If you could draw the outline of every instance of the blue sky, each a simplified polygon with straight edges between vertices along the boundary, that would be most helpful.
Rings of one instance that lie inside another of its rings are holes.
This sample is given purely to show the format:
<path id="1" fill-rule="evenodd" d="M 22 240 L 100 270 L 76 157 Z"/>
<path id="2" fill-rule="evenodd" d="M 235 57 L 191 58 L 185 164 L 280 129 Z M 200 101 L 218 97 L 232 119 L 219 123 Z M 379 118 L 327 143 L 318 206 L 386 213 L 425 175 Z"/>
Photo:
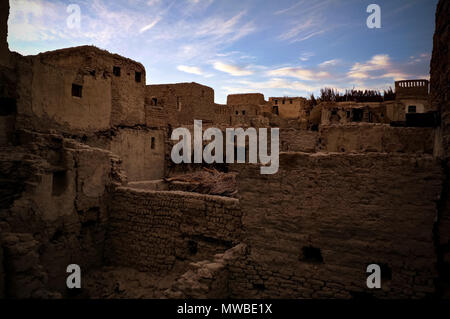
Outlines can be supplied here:
<path id="1" fill-rule="evenodd" d="M 390 0 L 384 1 L 338 0 L 282 0 L 274 1 L 252 0 L 85 0 L 60 1 L 56 0 L 10 0 L 11 6 L 8 41 L 10 49 L 25 55 L 72 46 L 91 44 L 142 62 L 147 69 L 147 84 L 186 82 L 197 82 L 214 88 L 216 102 L 225 103 L 227 94 L 234 93 L 259 92 L 269 96 L 305 96 L 317 92 L 324 86 L 339 88 L 383 89 L 393 86 L 395 80 L 413 78 L 428 78 L 434 28 L 434 17 L 437 0 Z M 377 3 L 381 9 L 381 29 L 369 29 L 366 25 L 367 5 Z M 68 4 L 77 4 L 82 12 L 79 28 L 68 28 Z"/>

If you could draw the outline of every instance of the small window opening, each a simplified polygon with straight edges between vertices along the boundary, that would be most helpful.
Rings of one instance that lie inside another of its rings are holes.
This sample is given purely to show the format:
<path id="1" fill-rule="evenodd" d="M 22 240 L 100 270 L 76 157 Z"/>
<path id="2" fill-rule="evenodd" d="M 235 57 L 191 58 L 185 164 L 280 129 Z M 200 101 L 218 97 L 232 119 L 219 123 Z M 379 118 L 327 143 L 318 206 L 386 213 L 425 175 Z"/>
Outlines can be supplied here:
<path id="1" fill-rule="evenodd" d="M 12 98 L 9 98 L 3 97 L 1 98 L 0 99 L 0 103 L 1 107 L 0 108 L 0 116 L 5 116 L 12 115 L 17 113 L 17 109 L 16 100 Z"/>
<path id="2" fill-rule="evenodd" d="M 72 85 L 72 96 L 81 98 L 82 96 L 82 87 L 81 85 L 73 84 Z"/>
<path id="3" fill-rule="evenodd" d="M 363 110 L 359 109 L 354 109 L 353 112 L 353 121 L 355 122 L 359 122 L 361 121 L 363 117 L 363 112 L 364 114 Z"/>
<path id="4" fill-rule="evenodd" d="M 302 260 L 306 262 L 317 263 L 323 263 L 323 258 L 321 252 L 322 251 L 318 248 L 310 246 L 306 246 L 302 248 Z"/>
<path id="5" fill-rule="evenodd" d="M 151 137 L 151 149 L 155 149 L 155 137 Z"/>
<path id="6" fill-rule="evenodd" d="M 55 196 L 59 196 L 63 194 L 66 190 L 68 185 L 68 180 L 66 171 L 58 171 L 53 173 L 52 186 L 52 195 Z"/>
<path id="7" fill-rule="evenodd" d="M 408 113 L 416 113 L 417 109 L 416 111 L 416 106 L 414 105 L 409 105 L 408 108 Z"/>
<path id="8" fill-rule="evenodd" d="M 196 255 L 198 251 L 198 244 L 194 241 L 190 240 L 189 242 L 188 240 L 188 250 L 190 255 Z"/>
<path id="9" fill-rule="evenodd" d="M 275 104 L 278 104 L 278 100 L 274 100 Z"/>
<path id="10" fill-rule="evenodd" d="M 242 114 L 245 115 L 246 113 L 245 109 L 244 111 L 243 109 Z"/>
<path id="11" fill-rule="evenodd" d="M 113 74 L 118 77 L 120 77 L 121 73 L 121 68 L 116 66 L 114 66 L 113 69 Z"/>
<path id="12" fill-rule="evenodd" d="M 282 104 L 285 104 L 285 100 L 282 100 Z"/>
<path id="13" fill-rule="evenodd" d="M 277 114 L 275 115 L 279 115 L 279 111 L 278 106 L 273 106 L 272 113 Z"/>
<path id="14" fill-rule="evenodd" d="M 294 101 L 290 100 L 290 104 L 293 104 L 293 102 Z"/>
<path id="15" fill-rule="evenodd" d="M 135 75 L 135 81 L 138 83 L 140 83 L 142 79 L 142 74 L 141 72 L 137 72 L 136 70 Z"/>
<path id="16" fill-rule="evenodd" d="M 156 98 L 152 98 L 152 104 L 153 106 L 157 106 L 158 104 L 158 99 Z"/>

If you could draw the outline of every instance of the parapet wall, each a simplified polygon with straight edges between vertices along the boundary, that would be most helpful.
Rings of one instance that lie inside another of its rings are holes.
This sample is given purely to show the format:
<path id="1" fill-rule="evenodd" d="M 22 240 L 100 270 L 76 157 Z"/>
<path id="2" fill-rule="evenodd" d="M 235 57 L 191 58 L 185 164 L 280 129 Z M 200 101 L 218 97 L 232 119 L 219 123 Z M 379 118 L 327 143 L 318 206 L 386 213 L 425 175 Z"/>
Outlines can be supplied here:
<path id="1" fill-rule="evenodd" d="M 177 259 L 195 259 L 209 256 L 225 251 L 239 241 L 241 234 L 241 219 L 242 215 L 238 200 L 224 197 L 174 191 L 156 191 L 142 190 L 120 187 L 112 194 L 112 198 L 108 241 L 105 247 L 109 247 L 108 256 L 110 263 L 123 266 L 129 266 L 142 271 L 157 272 L 162 272 L 170 270 Z"/>
<path id="2" fill-rule="evenodd" d="M 435 266 L 436 260 L 432 232 L 437 210 L 436 203 L 441 191 L 442 174 L 440 166 L 431 156 L 415 157 L 404 155 L 374 154 L 328 154 L 282 153 L 280 157 L 280 170 L 276 175 L 259 175 L 259 167 L 245 165 L 235 167 L 239 170 L 238 182 L 240 202 L 245 214 L 243 218 L 244 236 L 243 241 L 250 249 L 251 254 L 230 266 L 231 297 L 292 298 L 345 298 L 372 295 L 382 298 L 423 297 L 434 293 Z M 369 290 L 366 285 L 366 266 L 375 262 L 382 266 L 382 289 Z"/>
<path id="3" fill-rule="evenodd" d="M 416 80 L 411 80 L 395 81 L 395 88 L 396 98 L 413 97 L 428 97 L 428 90 L 429 84 L 428 80 L 420 79 Z"/>

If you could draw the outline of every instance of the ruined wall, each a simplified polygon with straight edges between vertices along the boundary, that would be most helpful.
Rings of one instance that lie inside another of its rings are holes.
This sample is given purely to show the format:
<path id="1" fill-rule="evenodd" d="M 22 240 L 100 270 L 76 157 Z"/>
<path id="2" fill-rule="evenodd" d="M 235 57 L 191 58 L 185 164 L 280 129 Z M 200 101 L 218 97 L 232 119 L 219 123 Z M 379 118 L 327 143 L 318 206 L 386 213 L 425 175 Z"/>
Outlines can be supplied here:
<path id="1" fill-rule="evenodd" d="M 159 179 L 164 177 L 165 167 L 165 140 L 164 132 L 160 130 L 151 130 L 144 128 L 125 128 L 118 130 L 116 134 L 112 137 L 110 149 L 113 153 L 118 155 L 122 160 L 122 166 L 127 175 L 129 181 L 135 181 Z"/>
<path id="2" fill-rule="evenodd" d="M 264 98 L 264 95 L 259 93 L 249 93 L 245 94 L 232 94 L 227 96 L 227 104 L 228 106 L 239 105 L 261 105 L 266 104 L 266 102 Z"/>
<path id="3" fill-rule="evenodd" d="M 66 293 L 66 269 L 69 264 L 76 263 L 85 271 L 100 266 L 102 262 L 105 226 L 107 218 L 107 188 L 117 176 L 116 167 L 117 160 L 110 152 L 86 146 L 58 135 L 39 134 L 20 130 L 17 134 L 17 147 L 11 147 L 1 155 L 0 176 L 2 180 L 2 196 L 0 202 L 0 241 L 4 250 L 5 280 L 5 293 L 8 298 L 51 298 Z"/>
<path id="4" fill-rule="evenodd" d="M 322 109 L 321 116 L 321 125 L 340 124 L 345 124 L 353 122 L 383 123 L 389 123 L 391 119 L 387 116 L 387 107 L 385 103 L 371 102 L 364 103 L 350 102 L 321 102 Z M 390 103 L 391 108 L 393 108 L 389 114 L 393 114 L 395 112 L 399 112 L 396 108 L 400 107 L 405 108 L 398 103 L 394 104 Z"/>
<path id="5" fill-rule="evenodd" d="M 433 42 L 433 50 L 431 62 L 430 95 L 431 105 L 441 112 L 441 125 L 436 136 L 437 153 L 443 160 L 443 164 L 446 174 L 446 181 L 443 189 L 439 215 L 436 230 L 437 240 L 436 240 L 438 255 L 438 267 L 440 275 L 440 287 L 447 298 L 450 296 L 449 290 L 450 276 L 450 201 L 449 190 L 450 172 L 449 168 L 450 148 L 450 104 L 449 100 L 450 92 L 450 52 L 449 48 L 450 38 L 450 22 L 448 18 L 450 15 L 450 1 L 440 0 L 437 6 L 436 17 L 436 24 Z"/>
<path id="6" fill-rule="evenodd" d="M 24 64 L 18 70 L 25 89 L 32 87 L 31 93 L 27 95 L 31 104 L 26 108 L 22 103 L 19 109 L 28 122 L 23 123 L 21 127 L 43 130 L 51 127 L 63 132 L 78 133 L 98 131 L 108 129 L 112 126 L 131 126 L 145 123 L 144 97 L 145 87 L 145 68 L 140 64 L 131 60 L 91 46 L 83 46 L 42 53 L 36 56 L 28 58 L 30 66 Z M 78 89 L 73 86 L 79 87 L 79 93 L 73 93 Z M 27 78 L 27 73 L 31 74 L 32 78 Z M 47 122 L 45 127 L 40 123 Z"/>
<path id="7" fill-rule="evenodd" d="M 229 266 L 232 297 L 311 298 L 345 298 L 367 294 L 383 297 L 421 297 L 434 293 L 435 265 L 436 260 L 432 232 L 436 211 L 436 202 L 441 190 L 441 168 L 431 156 L 415 157 L 400 155 L 374 154 L 357 155 L 288 153 L 282 153 L 280 157 L 280 171 L 274 175 L 259 175 L 259 167 L 238 166 L 239 174 L 238 179 L 240 203 L 244 212 L 243 225 L 245 232 L 243 242 L 249 246 L 250 255 Z M 382 264 L 382 289 L 370 290 L 366 288 L 366 266 L 372 263 Z"/>
<path id="8" fill-rule="evenodd" d="M 109 129 L 111 120 L 111 83 L 110 79 L 99 76 L 94 76 L 81 72 L 76 69 L 52 66 L 42 63 L 37 59 L 33 60 L 32 75 L 32 99 L 31 110 L 24 110 L 20 107 L 18 112 L 22 112 L 31 117 L 38 117 L 33 123 L 34 128 L 43 131 L 50 129 L 52 123 L 56 124 L 59 129 L 66 132 L 90 132 Z M 72 96 L 72 85 L 75 83 L 82 86 L 82 97 Z"/>
<path id="9" fill-rule="evenodd" d="M 129 266 L 142 271 L 161 272 L 170 270 L 177 259 L 204 258 L 232 247 L 233 243 L 237 243 L 241 235 L 241 211 L 236 199 L 192 193 L 142 190 L 127 188 L 118 188 L 113 195 L 112 199 L 109 230 L 107 243 L 109 260 L 113 265 Z"/>
<path id="10" fill-rule="evenodd" d="M 0 65 L 7 65 L 9 62 L 9 50 L 7 40 L 8 31 L 8 27 L 9 5 L 9 1 L 1 1 L 0 6 Z"/>
<path id="11" fill-rule="evenodd" d="M 433 50 L 431 62 L 430 94 L 432 106 L 441 111 L 442 126 L 441 124 L 442 134 L 442 144 L 445 155 L 444 155 L 447 159 L 449 157 L 450 143 L 450 104 L 449 100 L 450 67 L 450 52 L 449 48 L 450 36 L 450 24 L 448 18 L 450 11 L 450 5 L 448 1 L 440 0 L 437 7 L 436 16 L 436 24 L 433 42 Z"/>
<path id="12" fill-rule="evenodd" d="M 394 127 L 384 124 L 378 124 L 361 123 L 357 124 L 320 126 L 320 150 L 331 152 L 383 152 L 418 153 L 433 154 L 433 149 L 435 132 L 433 128 Z"/>
<path id="13" fill-rule="evenodd" d="M 280 129 L 280 151 L 287 152 L 285 151 L 298 152 L 315 152 L 318 145 L 319 139 L 319 133 L 312 131 L 288 128 Z"/>
<path id="14" fill-rule="evenodd" d="M 214 89 L 193 82 L 191 83 L 181 83 L 173 84 L 151 85 L 147 86 L 145 95 L 146 121 L 147 126 L 152 127 L 160 127 L 169 124 L 175 127 L 181 125 L 192 124 L 194 119 L 201 120 L 212 123 L 211 122 L 215 121 L 218 111 L 218 107 L 214 102 Z"/>
<path id="15" fill-rule="evenodd" d="M 296 119 L 302 117 L 306 117 L 306 105 L 307 99 L 300 97 L 272 97 L 268 99 L 272 106 L 277 107 L 279 116 L 286 119 Z"/>

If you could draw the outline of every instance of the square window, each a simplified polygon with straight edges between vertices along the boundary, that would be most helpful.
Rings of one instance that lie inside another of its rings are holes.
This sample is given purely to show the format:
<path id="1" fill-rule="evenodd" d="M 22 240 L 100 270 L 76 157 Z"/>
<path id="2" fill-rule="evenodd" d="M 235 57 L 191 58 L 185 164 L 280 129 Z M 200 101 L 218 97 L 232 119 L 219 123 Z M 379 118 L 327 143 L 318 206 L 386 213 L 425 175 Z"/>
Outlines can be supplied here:
<path id="1" fill-rule="evenodd" d="M 82 96 L 82 87 L 81 85 L 73 84 L 72 85 L 72 96 L 81 98 Z"/>

